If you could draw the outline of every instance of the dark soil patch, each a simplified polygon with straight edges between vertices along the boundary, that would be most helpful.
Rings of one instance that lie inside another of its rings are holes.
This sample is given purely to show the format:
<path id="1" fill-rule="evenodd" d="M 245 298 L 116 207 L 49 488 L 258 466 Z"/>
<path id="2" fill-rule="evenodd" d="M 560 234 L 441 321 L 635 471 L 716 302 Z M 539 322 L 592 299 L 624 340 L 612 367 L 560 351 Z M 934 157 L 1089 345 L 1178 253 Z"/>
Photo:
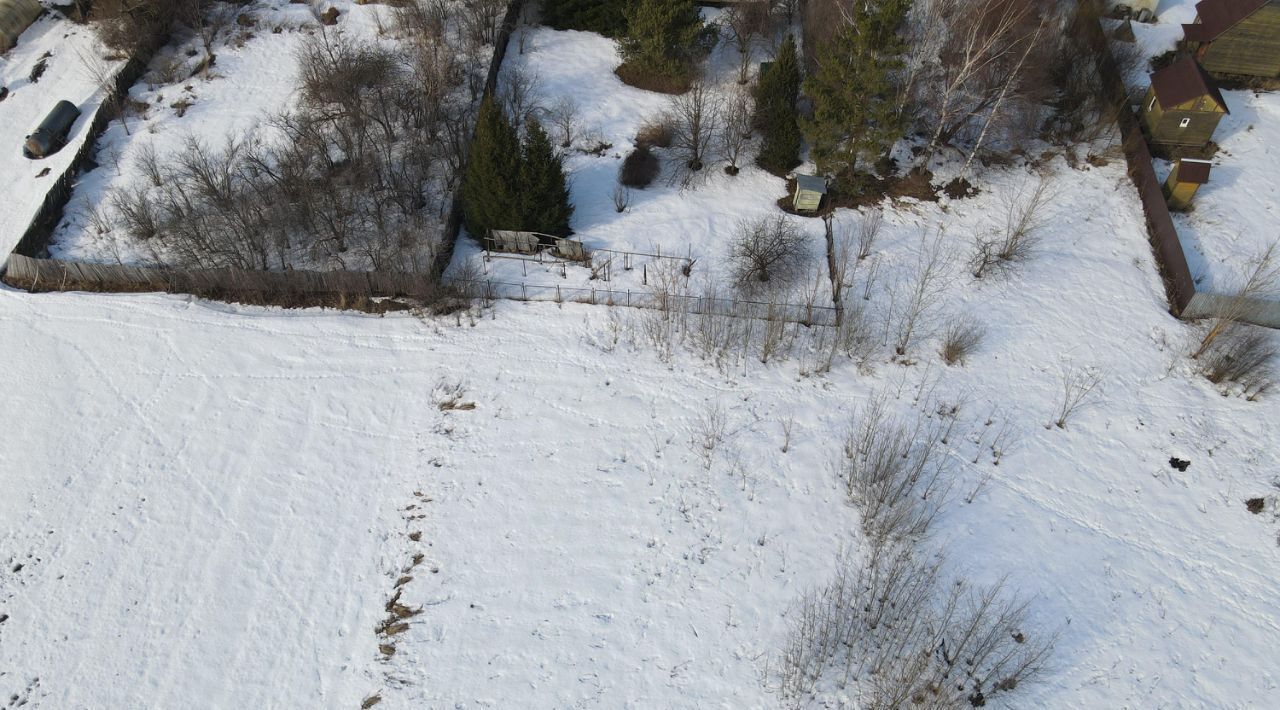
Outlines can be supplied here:
<path id="1" fill-rule="evenodd" d="M 672 77 L 652 74 L 638 70 L 623 63 L 615 70 L 615 74 L 627 85 L 644 90 L 671 95 L 678 95 L 683 94 L 689 90 L 691 82 L 689 77 Z"/>
<path id="2" fill-rule="evenodd" d="M 860 173 L 853 179 L 839 178 L 832 183 L 818 211 L 811 213 L 796 212 L 791 205 L 795 189 L 795 180 L 787 180 L 787 194 L 776 202 L 778 207 L 787 213 L 807 217 L 821 217 L 839 208 L 854 208 L 878 204 L 886 197 L 894 200 L 909 198 L 927 202 L 935 202 L 939 199 L 938 190 L 932 183 L 932 173 L 926 169 L 916 168 L 904 175 L 885 178 L 869 173 Z"/>
<path id="3" fill-rule="evenodd" d="M 1260 497 L 1253 498 L 1245 500 L 1246 508 L 1251 514 L 1259 514 L 1263 512 L 1265 505 L 1265 499 Z"/>
<path id="4" fill-rule="evenodd" d="M 961 199 L 974 196 L 978 194 L 979 190 L 966 179 L 961 177 L 957 177 L 948 182 L 942 189 L 942 192 L 951 199 Z"/>
<path id="5" fill-rule="evenodd" d="M 1171 162 L 1175 160 L 1184 158 L 1202 160 L 1211 160 L 1220 148 L 1216 142 L 1211 141 L 1203 147 L 1191 146 L 1170 146 L 1153 143 L 1148 139 L 1149 150 L 1153 157 Z"/>
<path id="6" fill-rule="evenodd" d="M 30 82 L 34 84 L 38 82 L 45 72 L 47 68 L 48 59 L 52 56 L 52 53 L 47 51 L 39 59 L 32 68 L 28 77 Z"/>

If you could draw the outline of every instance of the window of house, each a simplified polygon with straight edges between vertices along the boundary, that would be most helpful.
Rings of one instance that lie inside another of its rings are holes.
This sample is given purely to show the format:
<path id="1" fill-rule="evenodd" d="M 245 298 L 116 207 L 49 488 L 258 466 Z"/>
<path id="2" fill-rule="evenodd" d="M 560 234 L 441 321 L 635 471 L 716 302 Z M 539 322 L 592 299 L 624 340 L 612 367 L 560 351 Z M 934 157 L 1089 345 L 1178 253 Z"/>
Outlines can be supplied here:
<path id="1" fill-rule="evenodd" d="M 1190 118 L 1183 118 L 1180 120 L 1179 127 L 1182 128 L 1187 128 L 1190 123 Z"/>

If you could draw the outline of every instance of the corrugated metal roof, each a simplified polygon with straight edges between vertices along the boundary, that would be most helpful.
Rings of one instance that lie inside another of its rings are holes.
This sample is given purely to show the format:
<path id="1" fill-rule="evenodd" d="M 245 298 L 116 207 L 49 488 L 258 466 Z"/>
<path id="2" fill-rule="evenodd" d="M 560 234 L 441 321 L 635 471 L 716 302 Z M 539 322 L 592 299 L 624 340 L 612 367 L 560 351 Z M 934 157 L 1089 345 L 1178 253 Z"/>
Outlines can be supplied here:
<path id="1" fill-rule="evenodd" d="M 1226 112 L 1230 112 L 1216 84 L 1203 70 L 1194 58 L 1187 56 L 1176 61 L 1172 64 L 1151 74 L 1151 84 L 1162 109 L 1167 109 L 1199 97 L 1207 95 L 1214 99 Z"/>
<path id="2" fill-rule="evenodd" d="M 1181 159 L 1178 164 L 1177 171 L 1178 182 L 1184 183 L 1203 184 L 1207 183 L 1210 175 L 1212 164 L 1210 161 L 1191 159 Z"/>
<path id="3" fill-rule="evenodd" d="M 816 192 L 820 194 L 826 194 L 827 190 L 827 184 L 825 179 L 821 177 L 801 174 L 797 174 L 796 178 L 798 188 L 807 191 Z"/>
<path id="4" fill-rule="evenodd" d="M 1195 25 L 1184 25 L 1187 39 L 1195 41 L 1212 41 L 1223 33 L 1267 4 L 1271 0 L 1203 0 L 1195 5 L 1200 22 Z M 1187 27 L 1197 28 L 1187 33 Z"/>

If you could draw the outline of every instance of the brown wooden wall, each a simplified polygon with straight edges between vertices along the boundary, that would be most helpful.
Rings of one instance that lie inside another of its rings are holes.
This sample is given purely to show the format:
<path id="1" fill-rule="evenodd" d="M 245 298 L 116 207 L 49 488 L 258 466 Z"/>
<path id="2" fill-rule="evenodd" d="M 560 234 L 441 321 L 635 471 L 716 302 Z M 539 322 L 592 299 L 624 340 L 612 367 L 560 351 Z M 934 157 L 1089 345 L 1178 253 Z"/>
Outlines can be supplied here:
<path id="1" fill-rule="evenodd" d="M 1204 50 L 1201 63 L 1206 70 L 1213 73 L 1267 77 L 1280 77 L 1280 1 L 1274 0 L 1224 33 Z"/>
<path id="2" fill-rule="evenodd" d="M 1198 111 L 1179 107 L 1163 110 L 1157 100 L 1152 106 L 1153 90 L 1149 89 L 1141 104 L 1142 120 L 1153 142 L 1170 145 L 1205 146 L 1211 139 L 1223 114 L 1215 111 Z M 1190 124 L 1185 128 L 1179 127 L 1183 118 L 1190 119 Z"/>

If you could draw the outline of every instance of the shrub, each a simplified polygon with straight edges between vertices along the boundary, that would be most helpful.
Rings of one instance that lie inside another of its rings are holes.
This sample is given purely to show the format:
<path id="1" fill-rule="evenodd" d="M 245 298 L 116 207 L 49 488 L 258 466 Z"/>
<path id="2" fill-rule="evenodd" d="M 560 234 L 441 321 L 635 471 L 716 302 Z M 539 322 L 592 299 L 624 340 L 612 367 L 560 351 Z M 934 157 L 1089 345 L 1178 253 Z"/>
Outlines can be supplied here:
<path id="1" fill-rule="evenodd" d="M 660 164 L 658 159 L 645 144 L 640 144 L 624 160 L 619 173 L 619 182 L 626 187 L 635 188 L 645 188 L 656 179 L 660 172 Z"/>
<path id="2" fill-rule="evenodd" d="M 980 323 L 970 318 L 960 318 L 951 322 L 945 332 L 941 350 L 941 354 L 947 364 L 952 365 L 965 362 L 970 354 L 981 344 L 986 332 L 985 327 Z"/>
<path id="3" fill-rule="evenodd" d="M 635 138 L 636 147 L 654 148 L 652 147 L 667 148 L 671 146 L 674 134 L 671 117 L 666 114 L 659 114 L 645 121 L 640 127 Z"/>
<path id="4" fill-rule="evenodd" d="M 1231 382 L 1241 384 L 1247 389 L 1265 390 L 1271 378 L 1271 366 L 1277 356 L 1277 349 L 1270 334 L 1261 329 L 1234 322 L 1206 349 L 1199 359 L 1200 370 L 1211 383 L 1220 384 Z"/>

